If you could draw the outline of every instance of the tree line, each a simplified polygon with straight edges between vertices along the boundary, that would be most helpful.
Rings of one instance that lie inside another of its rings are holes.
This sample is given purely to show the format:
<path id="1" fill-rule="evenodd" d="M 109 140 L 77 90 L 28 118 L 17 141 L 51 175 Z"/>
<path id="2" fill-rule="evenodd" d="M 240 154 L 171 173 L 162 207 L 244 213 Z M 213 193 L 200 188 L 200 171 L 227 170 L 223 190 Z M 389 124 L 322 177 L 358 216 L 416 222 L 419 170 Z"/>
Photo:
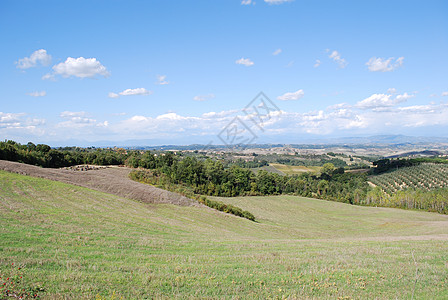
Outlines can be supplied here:
<path id="1" fill-rule="evenodd" d="M 63 150 L 53 149 L 49 146 L 44 144 L 35 144 L 30 142 L 25 145 L 23 145 L 14 141 L 9 140 L 4 142 L 0 142 L 0 159 L 19 162 L 48 168 L 56 168 L 65 167 L 82 164 L 107 165 L 119 165 L 124 163 L 128 155 L 107 149 L 99 149 L 91 148 L 89 149 L 76 147 L 70 150 Z"/>
<path id="2" fill-rule="evenodd" d="M 249 169 L 233 165 L 226 169 L 221 161 L 209 159 L 199 160 L 194 157 L 186 157 L 182 159 L 169 152 L 157 156 L 148 151 L 141 155 L 136 155 L 129 157 L 126 163 L 130 166 L 151 169 L 151 179 L 144 179 L 154 185 L 164 186 L 183 185 L 192 189 L 195 194 L 228 197 L 243 196 L 291 194 L 309 197 L 313 197 L 349 203 L 353 203 L 366 195 L 369 188 L 367 182 L 365 174 L 356 174 L 344 173 L 343 168 L 336 168 L 330 162 L 324 165 L 320 174 L 281 175 L 260 170 L 256 174 Z"/>

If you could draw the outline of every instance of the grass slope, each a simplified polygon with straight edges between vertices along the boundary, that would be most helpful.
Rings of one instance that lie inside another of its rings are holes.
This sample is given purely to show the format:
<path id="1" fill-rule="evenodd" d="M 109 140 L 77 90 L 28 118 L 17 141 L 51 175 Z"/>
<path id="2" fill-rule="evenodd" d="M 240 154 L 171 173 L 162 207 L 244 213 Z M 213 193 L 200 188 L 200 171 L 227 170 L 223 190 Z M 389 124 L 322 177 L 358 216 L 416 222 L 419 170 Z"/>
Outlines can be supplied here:
<path id="1" fill-rule="evenodd" d="M 446 298 L 448 280 L 446 271 L 448 258 L 448 217 L 436 214 L 383 208 L 359 207 L 332 202 L 288 196 L 268 197 L 220 198 L 220 200 L 240 206 L 253 212 L 260 223 L 256 223 L 206 208 L 177 206 L 166 204 L 150 205 L 67 184 L 0 171 L 0 277 L 7 276 L 12 263 L 23 266 L 24 282 L 30 285 L 41 285 L 45 287 L 44 298 L 91 298 L 99 295 L 109 298 L 113 293 L 126 299 L 175 297 L 186 298 L 307 298 L 410 298 L 413 293 L 416 298 Z"/>

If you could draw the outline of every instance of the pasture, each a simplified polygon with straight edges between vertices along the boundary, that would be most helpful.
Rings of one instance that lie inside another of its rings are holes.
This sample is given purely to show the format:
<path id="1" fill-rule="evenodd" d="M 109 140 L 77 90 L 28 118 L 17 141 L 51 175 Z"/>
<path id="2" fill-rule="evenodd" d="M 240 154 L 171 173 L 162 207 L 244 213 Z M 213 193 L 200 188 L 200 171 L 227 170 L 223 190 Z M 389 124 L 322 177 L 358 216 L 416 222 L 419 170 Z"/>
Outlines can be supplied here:
<path id="1" fill-rule="evenodd" d="M 272 164 L 268 164 L 283 173 L 288 175 L 301 174 L 305 173 L 306 172 L 312 172 L 316 173 L 320 171 L 321 167 L 315 166 L 294 166 L 281 164 L 271 163 Z"/>
<path id="2" fill-rule="evenodd" d="M 448 295 L 448 216 L 431 213 L 384 208 L 364 207 L 292 196 L 217 198 L 252 212 L 257 218 L 257 223 L 200 206 L 185 206 L 146 203 L 69 184 L 0 171 L 0 277 L 13 276 L 17 266 L 21 267 L 23 288 L 43 287 L 39 295 L 44 299 L 74 298 L 79 299 L 103 299 L 182 298 L 289 299 L 318 298 L 346 299 L 387 298 L 419 298 L 446 299 Z"/>

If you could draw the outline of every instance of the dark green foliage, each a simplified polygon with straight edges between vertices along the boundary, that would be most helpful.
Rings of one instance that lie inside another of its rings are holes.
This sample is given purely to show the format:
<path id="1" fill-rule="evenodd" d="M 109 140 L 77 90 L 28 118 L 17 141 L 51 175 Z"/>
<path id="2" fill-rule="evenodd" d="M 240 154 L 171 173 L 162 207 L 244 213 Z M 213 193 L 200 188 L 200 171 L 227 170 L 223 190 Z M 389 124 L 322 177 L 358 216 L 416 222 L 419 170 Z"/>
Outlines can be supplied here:
<path id="1" fill-rule="evenodd" d="M 26 145 L 22 145 L 13 141 L 6 141 L 4 142 L 0 142 L 0 159 L 4 160 L 13 161 L 49 168 L 55 168 L 64 167 L 81 164 L 110 165 L 117 165 L 124 164 L 126 158 L 126 154 L 121 154 L 115 151 L 107 149 L 86 149 L 76 148 L 68 150 L 56 149 L 52 149 L 50 146 L 42 144 L 35 145 L 30 142 Z"/>
<path id="2" fill-rule="evenodd" d="M 373 165 L 377 167 L 373 169 L 373 174 L 378 174 L 386 172 L 390 170 L 395 170 L 402 167 L 407 167 L 412 166 L 418 164 L 418 162 L 415 162 L 411 160 L 405 159 L 383 159 L 373 162 Z"/>
<path id="3" fill-rule="evenodd" d="M 245 211 L 238 207 L 228 204 L 226 204 L 220 201 L 211 200 L 204 196 L 200 196 L 198 201 L 203 204 L 207 206 L 218 210 L 251 220 L 251 221 L 255 221 L 255 216 L 251 213 L 247 211 Z"/>
<path id="4" fill-rule="evenodd" d="M 157 171 L 152 172 L 147 170 L 137 170 L 131 172 L 129 176 L 133 180 L 143 183 L 150 184 L 170 191 L 175 192 L 190 198 L 198 200 L 201 203 L 212 208 L 223 212 L 232 214 L 241 217 L 246 218 L 252 221 L 255 221 L 255 217 L 251 212 L 245 211 L 238 207 L 218 201 L 210 199 L 203 195 L 198 195 L 194 193 L 193 189 L 189 186 L 182 185 L 178 184 L 173 184 L 168 180 L 167 176 Z"/>
<path id="5" fill-rule="evenodd" d="M 235 165 L 244 168 L 258 168 L 269 165 L 267 164 L 269 163 L 265 160 L 261 160 L 261 161 L 257 159 L 251 160 L 246 161 L 240 158 L 236 160 L 226 163 L 226 166 L 230 166 Z M 256 154 L 253 154 L 253 156 L 256 156 Z"/>
<path id="6" fill-rule="evenodd" d="M 404 167 L 416 166 L 422 163 L 448 164 L 448 160 L 443 158 L 433 157 L 429 157 L 425 158 L 401 159 L 384 159 L 378 160 L 373 162 L 373 165 L 377 167 L 373 169 L 373 174 L 380 174 L 388 171 L 392 171 Z"/>
<path id="7" fill-rule="evenodd" d="M 309 197 L 324 197 L 329 200 L 351 203 L 355 203 L 357 199 L 366 195 L 369 188 L 366 180 L 366 176 L 362 174 L 345 174 L 342 168 L 335 168 L 332 163 L 326 163 L 323 173 L 319 177 L 307 173 L 298 175 L 285 176 L 260 170 L 256 175 L 248 169 L 233 165 L 229 168 L 225 168 L 221 161 L 216 161 L 211 159 L 199 160 L 194 157 L 180 157 L 168 152 L 161 155 L 157 155 L 147 152 L 142 155 L 130 156 L 126 163 L 133 167 L 144 167 L 148 164 L 155 167 L 151 169 L 153 178 L 150 183 L 154 185 L 167 186 L 173 186 L 178 185 L 190 188 L 194 194 L 229 197 L 253 195 L 270 195 L 291 194 Z M 322 179 L 326 182 L 325 188 L 318 186 Z"/>

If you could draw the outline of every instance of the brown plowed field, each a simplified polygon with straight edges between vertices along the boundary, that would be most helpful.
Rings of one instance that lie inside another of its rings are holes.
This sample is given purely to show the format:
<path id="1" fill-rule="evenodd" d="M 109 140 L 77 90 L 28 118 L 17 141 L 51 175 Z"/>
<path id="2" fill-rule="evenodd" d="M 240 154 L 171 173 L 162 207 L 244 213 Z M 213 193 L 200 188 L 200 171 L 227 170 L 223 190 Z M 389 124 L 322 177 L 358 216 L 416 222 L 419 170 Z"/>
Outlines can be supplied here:
<path id="1" fill-rule="evenodd" d="M 145 184 L 139 183 L 129 179 L 128 175 L 132 169 L 124 167 L 117 167 L 115 166 L 84 171 L 69 169 L 55 169 L 45 168 L 14 162 L 0 160 L 0 170 L 3 170 L 20 174 L 48 179 L 76 185 L 112 194 L 147 203 L 162 203 L 173 204 L 183 206 L 203 206 L 196 201 L 174 193 Z"/>

